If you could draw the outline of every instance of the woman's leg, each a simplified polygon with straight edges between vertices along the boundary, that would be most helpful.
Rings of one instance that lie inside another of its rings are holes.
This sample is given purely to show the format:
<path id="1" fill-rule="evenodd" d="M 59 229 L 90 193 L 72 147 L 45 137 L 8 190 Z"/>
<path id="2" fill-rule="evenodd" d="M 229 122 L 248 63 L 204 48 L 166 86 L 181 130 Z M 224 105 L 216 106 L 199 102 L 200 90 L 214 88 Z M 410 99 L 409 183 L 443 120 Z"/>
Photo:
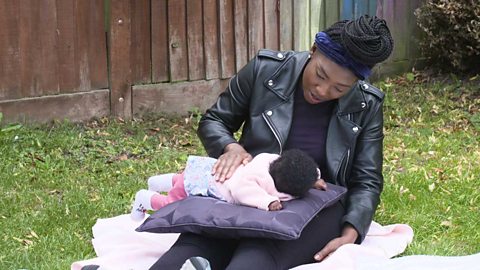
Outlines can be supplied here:
<path id="1" fill-rule="evenodd" d="M 314 261 L 313 257 L 315 253 L 319 251 L 332 239 L 341 235 L 341 220 L 344 214 L 344 208 L 339 202 L 319 213 L 305 228 L 299 239 L 287 241 L 280 240 L 258 239 L 242 239 L 234 253 L 231 261 L 226 269 L 230 270 L 241 269 L 258 269 L 267 270 L 288 269 L 302 264 L 313 263 Z"/>
<path id="2" fill-rule="evenodd" d="M 180 235 L 179 239 L 176 242 L 150 269 L 152 270 L 159 269 L 164 270 L 175 269 L 180 269 L 187 259 L 198 256 L 202 257 L 208 260 L 212 270 L 225 269 L 230 260 L 231 257 L 238 244 L 238 240 L 232 239 L 227 239 L 213 238 L 195 234 L 186 233 Z"/>

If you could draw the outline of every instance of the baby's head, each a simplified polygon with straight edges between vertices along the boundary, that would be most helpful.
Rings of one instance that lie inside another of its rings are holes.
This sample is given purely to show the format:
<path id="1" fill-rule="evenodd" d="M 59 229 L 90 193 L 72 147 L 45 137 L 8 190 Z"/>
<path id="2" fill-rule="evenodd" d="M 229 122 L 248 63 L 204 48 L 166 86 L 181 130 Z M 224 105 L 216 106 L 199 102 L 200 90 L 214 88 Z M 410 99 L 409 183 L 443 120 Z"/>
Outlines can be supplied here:
<path id="1" fill-rule="evenodd" d="M 297 149 L 291 149 L 283 152 L 281 156 L 270 164 L 269 172 L 273 179 L 276 187 L 278 191 L 297 197 L 303 197 L 320 177 L 320 172 L 316 163 L 307 153 Z"/>

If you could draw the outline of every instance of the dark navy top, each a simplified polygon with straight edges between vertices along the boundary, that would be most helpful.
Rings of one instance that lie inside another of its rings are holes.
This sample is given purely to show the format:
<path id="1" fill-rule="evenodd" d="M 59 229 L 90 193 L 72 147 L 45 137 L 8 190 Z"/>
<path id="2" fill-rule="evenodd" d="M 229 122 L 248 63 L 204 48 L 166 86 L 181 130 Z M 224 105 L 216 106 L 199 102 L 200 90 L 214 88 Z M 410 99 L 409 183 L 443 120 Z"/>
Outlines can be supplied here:
<path id="1" fill-rule="evenodd" d="M 326 141 L 328 128 L 335 100 L 323 102 L 318 104 L 310 104 L 305 100 L 302 87 L 298 85 L 294 95 L 294 106 L 292 122 L 289 135 L 284 149 L 292 149 L 294 148 L 302 150 L 308 153 L 317 163 L 321 171 L 326 171 Z"/>

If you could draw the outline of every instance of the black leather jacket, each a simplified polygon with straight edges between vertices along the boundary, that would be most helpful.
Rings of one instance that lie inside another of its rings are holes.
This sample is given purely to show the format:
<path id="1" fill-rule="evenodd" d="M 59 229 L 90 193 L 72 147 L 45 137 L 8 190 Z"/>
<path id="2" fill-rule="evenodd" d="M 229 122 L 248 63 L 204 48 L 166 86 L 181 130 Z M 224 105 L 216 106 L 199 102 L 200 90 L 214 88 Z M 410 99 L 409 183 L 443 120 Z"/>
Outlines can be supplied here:
<path id="1" fill-rule="evenodd" d="M 268 50 L 260 50 L 256 57 L 252 60 L 230 80 L 228 87 L 219 97 L 217 101 L 204 115 L 199 123 L 198 134 L 208 154 L 216 158 L 222 154 L 225 145 L 236 142 L 233 134 L 244 125 L 239 143 L 254 156 L 262 152 L 281 153 L 286 142 L 292 120 L 294 91 L 308 60 L 308 52 L 280 52 Z M 332 112 L 326 143 L 326 162 L 327 172 L 321 172 L 326 181 L 347 187 L 346 212 L 343 221 L 352 224 L 360 235 L 356 243 L 363 241 L 380 199 L 380 194 L 383 188 L 382 164 L 383 156 L 383 112 L 382 107 L 384 95 L 380 90 L 365 82 L 359 81 L 347 94 L 339 99 Z"/>

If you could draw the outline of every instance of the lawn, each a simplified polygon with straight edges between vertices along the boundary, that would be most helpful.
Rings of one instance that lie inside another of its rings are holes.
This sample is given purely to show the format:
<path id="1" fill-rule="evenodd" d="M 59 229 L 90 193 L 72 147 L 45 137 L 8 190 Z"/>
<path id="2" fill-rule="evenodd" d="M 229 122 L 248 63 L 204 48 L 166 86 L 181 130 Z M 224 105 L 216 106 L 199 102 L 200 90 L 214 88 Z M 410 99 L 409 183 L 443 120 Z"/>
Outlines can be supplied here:
<path id="1" fill-rule="evenodd" d="M 4 125 L 0 130 L 0 175 L 1 183 L 0 227 L 2 231 L 0 251 L 0 269 L 68 269 L 72 262 L 96 256 L 91 245 L 91 228 L 97 219 L 128 213 L 136 190 L 146 187 L 147 177 L 159 173 L 173 172 L 181 168 L 188 154 L 206 154 L 195 135 L 199 115 L 193 113 L 187 117 L 169 117 L 154 115 L 131 121 L 104 118 L 81 124 L 57 122 L 39 126 Z M 474 78 L 461 81 L 453 78 L 440 82 L 431 81 L 418 74 L 407 75 L 377 83 L 387 95 L 385 106 L 385 128 L 384 167 L 385 187 L 375 220 L 383 224 L 406 223 L 413 227 L 416 237 L 404 254 L 464 255 L 480 252 L 480 208 L 480 192 L 478 186 L 480 175 L 480 82 Z"/>

